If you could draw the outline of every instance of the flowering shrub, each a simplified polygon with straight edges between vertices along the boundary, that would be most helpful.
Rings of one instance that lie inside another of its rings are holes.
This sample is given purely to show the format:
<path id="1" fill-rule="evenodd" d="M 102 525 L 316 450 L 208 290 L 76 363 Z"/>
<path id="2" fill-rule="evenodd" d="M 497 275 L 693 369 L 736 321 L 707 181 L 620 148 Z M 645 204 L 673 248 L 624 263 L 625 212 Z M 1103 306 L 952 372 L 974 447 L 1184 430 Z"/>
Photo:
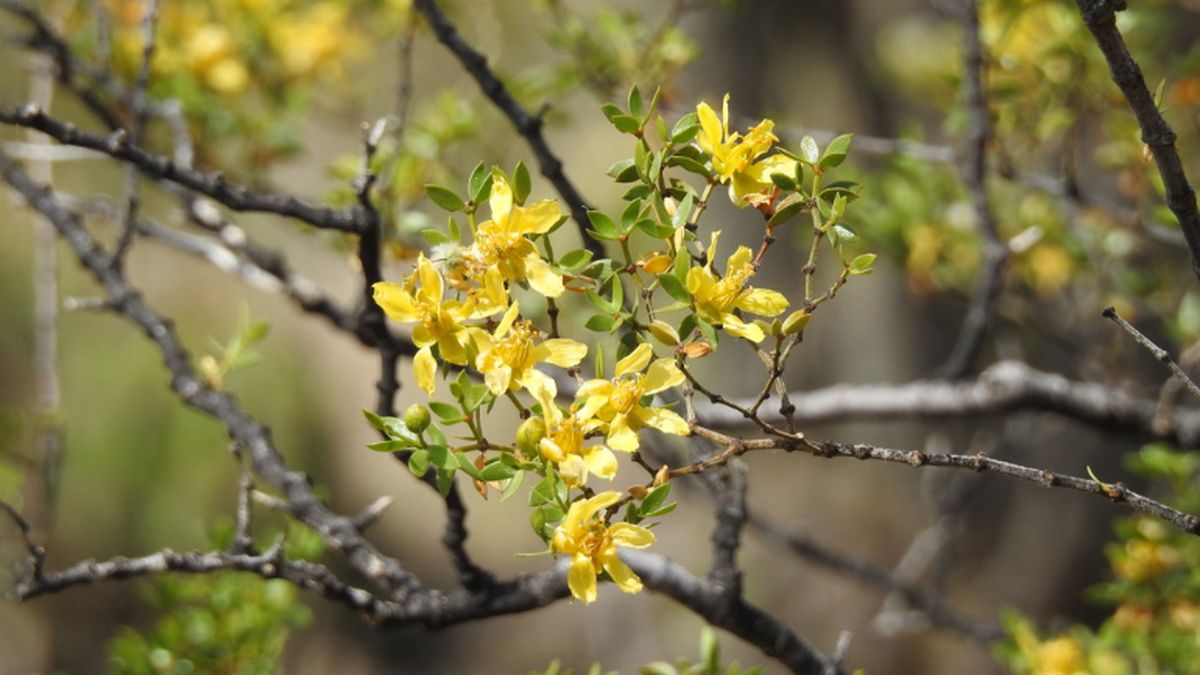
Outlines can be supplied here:
<path id="1" fill-rule="evenodd" d="M 646 103 L 636 86 L 629 93 L 627 111 L 609 103 L 603 111 L 616 129 L 635 138 L 634 156 L 613 166 L 608 175 L 629 186 L 619 218 L 591 210 L 589 237 L 619 244 L 620 257 L 597 259 L 583 247 L 556 256 L 550 236 L 567 218 L 555 199 L 527 203 L 532 179 L 522 163 L 510 174 L 480 165 L 470 175 L 465 196 L 443 186 L 428 185 L 428 196 L 451 214 L 447 230 L 432 233 L 430 255 L 420 254 L 411 274 L 399 282 L 383 281 L 374 286 L 374 300 L 392 320 L 409 327 L 417 351 L 412 376 L 431 401 L 408 409 L 403 419 L 367 416 L 389 439 L 370 446 L 379 451 L 407 453 L 409 468 L 420 476 L 431 470 L 445 492 L 458 471 L 468 474 L 483 497 L 493 485 L 509 496 L 530 475 L 538 481 L 530 496 L 532 528 L 552 553 L 571 557 L 569 583 L 573 596 L 587 604 L 597 599 L 596 577 L 604 572 L 626 593 L 642 589 L 637 576 L 616 556 L 618 547 L 645 548 L 655 536 L 639 523 L 669 514 L 669 466 L 617 490 L 594 491 L 597 481 L 616 482 L 621 465 L 615 452 L 636 454 L 646 433 L 688 436 L 696 422 L 689 403 L 699 385 L 687 370 L 687 361 L 712 355 L 724 336 L 747 343 L 766 365 L 770 392 L 813 312 L 852 276 L 870 273 L 874 255 L 847 253 L 857 237 L 841 219 L 859 187 L 850 182 L 827 182 L 827 173 L 841 163 L 852 144 L 849 135 L 836 138 L 822 151 L 807 137 L 796 154 L 779 147 L 769 119 L 743 133 L 730 129 L 727 95 L 719 119 L 707 102 L 669 127 L 656 111 L 658 95 Z M 791 223 L 807 213 L 813 236 L 798 307 L 784 317 L 792 303 L 779 291 L 752 285 L 780 228 Z M 741 245 L 718 266 L 720 230 L 711 231 L 703 248 L 700 221 L 716 187 L 727 184 L 730 201 L 761 213 L 763 240 L 757 252 Z M 556 302 L 568 295 L 585 295 L 596 311 L 585 324 L 597 337 L 590 344 L 561 335 Z M 841 273 L 821 296 L 814 293 L 813 279 L 821 240 L 827 238 L 841 264 Z M 499 438 L 485 431 L 485 419 L 502 398 L 524 421 L 514 438 Z M 541 306 L 538 295 L 549 305 L 548 320 L 538 323 L 523 306 Z M 590 351 L 595 377 L 585 381 L 580 368 Z M 437 400 L 439 380 L 446 383 L 451 401 Z M 616 358 L 609 376 L 605 353 Z"/>

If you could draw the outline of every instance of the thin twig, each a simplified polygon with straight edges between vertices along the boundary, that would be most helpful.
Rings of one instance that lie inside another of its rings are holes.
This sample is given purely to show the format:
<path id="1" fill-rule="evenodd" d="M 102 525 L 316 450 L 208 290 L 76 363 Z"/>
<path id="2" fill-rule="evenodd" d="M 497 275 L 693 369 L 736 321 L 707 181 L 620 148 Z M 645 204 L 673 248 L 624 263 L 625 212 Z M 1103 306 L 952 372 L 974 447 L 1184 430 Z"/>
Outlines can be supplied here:
<path id="1" fill-rule="evenodd" d="M 1130 53 L 1116 24 L 1115 13 L 1126 8 L 1125 0 L 1075 0 L 1084 22 L 1092 34 L 1109 65 L 1112 78 L 1124 95 L 1137 120 L 1142 133 L 1142 140 L 1152 153 L 1165 188 L 1167 205 L 1178 221 L 1187 243 L 1191 255 L 1193 272 L 1200 279 L 1200 210 L 1197 206 L 1196 194 L 1188 179 L 1176 146 L 1176 134 L 1163 117 L 1144 79 L 1140 68 Z"/>
<path id="2" fill-rule="evenodd" d="M 543 121 L 542 117 L 531 114 L 516 101 L 504 85 L 488 66 L 486 57 L 465 41 L 434 0 L 416 0 L 414 6 L 425 18 L 441 43 L 450 50 L 479 85 L 483 92 L 510 121 L 530 147 L 538 161 L 541 173 L 551 182 L 567 205 L 578 228 L 585 248 L 597 258 L 607 257 L 602 243 L 586 234 L 591 225 L 587 215 L 588 203 L 564 173 L 562 162 L 551 150 L 542 133 Z"/>
<path id="3" fill-rule="evenodd" d="M 15 110 L 0 110 L 0 123 L 34 129 L 50 136 L 62 143 L 99 151 L 115 159 L 135 165 L 145 176 L 175 183 L 211 198 L 236 211 L 271 213 L 300 220 L 318 228 L 356 233 L 364 230 L 366 215 L 360 207 L 340 210 L 309 204 L 291 195 L 252 190 L 229 182 L 223 175 L 217 172 L 204 173 L 184 167 L 129 142 L 126 134 L 119 131 L 107 136 L 81 131 L 72 125 L 52 118 L 35 105 L 27 105 Z"/>
<path id="4" fill-rule="evenodd" d="M 1200 388 L 1171 357 L 1168 352 L 1160 347 L 1124 319 L 1118 315 L 1114 307 L 1109 306 L 1102 311 L 1102 315 L 1115 323 L 1132 336 L 1136 341 L 1150 352 L 1157 360 L 1168 368 L 1172 374 L 1196 397 L 1200 399 Z"/>
<path id="5" fill-rule="evenodd" d="M 157 20 L 157 0 L 146 0 L 141 21 L 142 42 L 141 64 L 129 95 L 129 103 L 133 113 L 133 121 L 129 128 L 128 143 L 140 146 L 148 117 L 146 102 L 151 70 L 151 66 L 155 51 L 155 31 Z M 126 164 L 126 192 L 125 209 L 121 219 L 122 229 L 112 257 L 112 264 L 120 266 L 135 237 L 140 199 L 138 172 L 133 164 Z"/>
<path id="6" fill-rule="evenodd" d="M 987 169 L 986 150 L 991 134 L 991 124 L 983 77 L 985 61 L 979 30 L 978 8 L 975 0 L 960 0 L 959 15 L 964 45 L 964 102 L 969 114 L 966 151 L 961 171 L 963 179 L 970 193 L 977 229 L 983 241 L 982 247 L 983 257 L 978 279 L 958 336 L 947 360 L 938 373 L 942 376 L 953 379 L 961 377 L 969 372 L 984 342 L 991 317 L 993 306 L 1002 286 L 1002 272 L 1009 255 L 1009 248 L 1000 240 L 986 189 Z"/>

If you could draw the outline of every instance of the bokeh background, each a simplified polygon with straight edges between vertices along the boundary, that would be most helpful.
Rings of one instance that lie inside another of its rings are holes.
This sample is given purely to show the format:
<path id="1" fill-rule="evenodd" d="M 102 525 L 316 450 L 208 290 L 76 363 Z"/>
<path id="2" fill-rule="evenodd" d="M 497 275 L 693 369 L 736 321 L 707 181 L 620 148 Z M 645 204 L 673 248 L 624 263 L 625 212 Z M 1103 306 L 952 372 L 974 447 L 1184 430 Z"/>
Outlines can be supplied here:
<path id="1" fill-rule="evenodd" d="M 1110 573 L 1102 549 L 1120 509 L 1099 500 L 985 476 L 764 453 L 747 456 L 751 504 L 759 513 L 860 560 L 894 567 L 920 534 L 946 536 L 919 580 L 982 625 L 997 625 L 1001 608 L 1015 607 L 1044 625 L 1097 622 L 1104 614 L 1083 592 Z M 656 58 L 664 104 L 669 120 L 730 91 L 736 116 L 775 119 L 785 146 L 807 132 L 911 138 L 951 152 L 962 146 L 963 115 L 957 104 L 960 52 L 957 24 L 939 6 L 908 0 L 696 2 Z M 239 473 L 220 425 L 183 407 L 171 393 L 157 351 L 126 322 L 100 311 L 63 311 L 57 324 L 65 452 L 51 530 L 43 530 L 52 568 L 84 559 L 203 547 L 233 512 Z M 438 497 L 392 458 L 365 449 L 375 439 L 359 410 L 374 406 L 377 360 L 349 337 L 192 257 L 143 238 L 130 251 L 129 274 L 153 306 L 173 317 L 184 341 L 199 358 L 233 335 L 243 314 L 271 324 L 256 365 L 229 374 L 226 385 L 250 413 L 267 423 L 291 464 L 309 473 L 337 511 L 353 514 L 384 494 L 396 500 L 370 536 L 432 586 L 455 583 L 448 558 L 438 544 L 444 519 Z M 811 325 L 786 377 L 792 389 L 929 378 L 952 346 L 979 260 L 967 202 L 953 163 L 864 153 L 845 170 L 866 186 L 850 220 L 880 260 L 873 276 L 854 279 Z M 1012 262 L 988 358 L 1019 357 L 1038 367 L 1153 395 L 1163 375 L 1098 316 L 1104 304 L 1123 302 L 1180 345 L 1195 340 L 1200 306 L 1181 251 L 1092 210 L 1068 219 L 1056 197 L 998 180 L 992 196 L 1006 237 L 1039 225 L 1042 239 Z M 321 1 L 346 20 L 325 51 L 284 71 L 305 88 L 291 100 L 263 95 L 240 104 L 260 73 L 200 73 L 170 92 L 209 110 L 197 128 L 213 145 L 200 161 L 313 200 L 345 200 L 363 123 L 396 112 L 405 70 L 405 3 Z M 417 627 L 378 632 L 341 608 L 301 594 L 313 618 L 285 644 L 284 673 L 502 673 L 544 669 L 554 658 L 583 671 L 594 661 L 625 673 L 652 661 L 695 655 L 700 621 L 661 596 L 626 596 L 606 587 L 594 607 L 564 602 L 539 611 L 431 632 Z M 985 30 L 995 54 L 996 162 L 1024 170 L 1072 174 L 1107 206 L 1143 212 L 1155 227 L 1153 182 L 1127 113 L 1067 2 L 1035 19 L 1011 20 L 1027 2 L 984 2 Z M 633 149 L 599 114 L 599 103 L 622 98 L 642 55 L 636 37 L 651 34 L 673 3 L 503 1 L 445 3 L 458 26 L 532 108 L 551 101 L 547 136 L 573 178 L 597 208 L 614 210 L 622 191 L 603 172 Z M 898 632 L 879 627 L 885 595 L 749 532 L 741 552 L 747 597 L 829 652 L 843 629 L 853 631 L 849 663 L 873 673 L 999 673 L 989 650 L 946 630 L 906 619 Z M 397 228 L 388 277 L 406 275 L 413 232 L 442 218 L 419 194 L 424 181 L 459 185 L 477 161 L 509 167 L 532 158 L 523 142 L 428 31 L 418 25 L 412 36 L 408 148 L 416 157 L 391 197 Z M 1141 444 L 1044 414 L 1017 413 L 967 421 L 852 423 L 805 429 L 810 437 L 992 454 L 1065 472 L 1125 477 L 1120 457 Z M 158 615 L 146 581 L 85 587 L 20 605 L 0 604 L 0 673 L 102 672 L 111 640 L 127 626 L 146 631 Z M 34 219 L 14 195 L 0 190 L 0 498 L 37 501 L 33 294 Z M 1169 78 L 1170 119 L 1185 140 L 1195 137 L 1200 86 L 1200 8 L 1189 2 L 1153 3 L 1126 29 L 1158 78 Z M 236 216 L 253 240 L 286 253 L 294 269 L 353 304 L 359 283 L 346 243 L 267 216 Z M 482 502 L 467 488 L 471 553 L 503 576 L 542 569 L 549 561 L 512 555 L 539 548 L 521 499 Z M 707 568 L 712 507 L 701 491 L 679 488 L 680 508 L 658 529 L 658 550 L 697 572 Z M 125 173 L 101 158 L 54 162 L 55 185 L 74 195 L 121 195 Z M 0 105 L 23 103 L 44 65 L 10 41 L 0 47 Z M 730 396 L 753 394 L 761 384 L 744 376 L 750 352 L 731 342 L 700 370 Z M 772 288 L 795 289 L 807 235 L 784 232 L 761 275 Z M 723 246 L 760 241 L 759 218 L 718 199 L 704 221 L 723 230 Z M 87 3 L 38 2 L 89 51 Z M 61 298 L 91 298 L 96 288 L 61 246 L 58 274 Z M 171 197 L 147 187 L 145 213 L 186 230 Z M 726 655 L 776 672 L 778 665 L 722 634 Z M 163 30 L 181 54 L 204 22 Z M 319 39 L 294 27 L 273 59 Z M 87 119 L 76 103 L 60 92 L 52 109 L 63 117 Z M 137 3 L 103 2 L 118 29 Z M 420 400 L 405 363 L 399 408 Z M 117 228 L 96 218 L 93 231 L 112 242 Z M 581 34 L 624 58 L 600 59 Z M 0 12 L 0 33 L 17 34 L 21 24 Z M 257 107 L 263 112 L 253 123 L 224 122 Z M 19 130 L 0 129 L 2 142 L 26 142 Z M 281 526 L 265 514 L 259 526 L 264 538 Z M 553 196 L 535 176 L 534 197 Z M 566 329 L 581 337 L 582 317 Z M 112 50 L 120 71 L 121 39 Z"/>

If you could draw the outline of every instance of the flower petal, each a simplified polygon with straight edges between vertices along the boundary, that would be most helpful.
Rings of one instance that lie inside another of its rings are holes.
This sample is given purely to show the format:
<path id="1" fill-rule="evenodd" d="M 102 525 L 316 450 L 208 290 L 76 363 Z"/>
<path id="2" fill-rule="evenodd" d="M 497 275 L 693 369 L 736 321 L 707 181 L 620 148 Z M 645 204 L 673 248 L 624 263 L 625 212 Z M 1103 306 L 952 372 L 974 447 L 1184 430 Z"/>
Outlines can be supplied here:
<path id="1" fill-rule="evenodd" d="M 782 294 L 774 290 L 762 288 L 755 288 L 743 291 L 736 300 L 735 305 L 738 309 L 760 315 L 770 317 L 777 316 L 786 310 L 789 304 L 787 298 Z"/>
<path id="2" fill-rule="evenodd" d="M 765 335 L 761 328 L 753 324 L 744 323 L 733 314 L 726 314 L 722 319 L 722 323 L 725 331 L 734 336 L 741 337 L 756 343 L 760 342 L 764 339 Z"/>
<path id="3" fill-rule="evenodd" d="M 423 390 L 430 396 L 434 395 L 435 385 L 435 375 L 437 367 L 436 359 L 433 357 L 431 347 L 427 346 L 419 350 L 415 356 L 413 362 L 414 377 L 419 387 Z"/>
<path id="4" fill-rule="evenodd" d="M 570 454 L 565 457 L 558 465 L 559 473 L 563 481 L 568 488 L 577 488 L 583 486 L 586 482 L 588 471 L 587 465 L 580 455 Z"/>
<path id="5" fill-rule="evenodd" d="M 587 555 L 578 552 L 572 559 L 569 569 L 568 578 L 568 585 L 573 596 L 587 605 L 597 599 L 596 569 L 592 561 Z"/>
<path id="6" fill-rule="evenodd" d="M 617 555 L 615 547 L 602 552 L 602 561 L 604 568 L 617 586 L 626 593 L 636 593 L 641 591 L 643 587 L 641 580 Z"/>
<path id="7" fill-rule="evenodd" d="M 517 229 L 521 234 L 543 234 L 549 231 L 558 221 L 562 216 L 561 208 L 555 200 L 542 200 L 523 210 Z"/>
<path id="8" fill-rule="evenodd" d="M 722 125 L 715 112 L 707 103 L 701 102 L 697 107 L 697 117 L 701 127 L 701 132 L 697 138 L 697 142 L 704 151 L 710 154 L 714 154 L 716 150 L 721 144 L 723 137 L 723 130 Z"/>
<path id="9" fill-rule="evenodd" d="M 685 380 L 685 376 L 671 358 L 656 359 L 651 365 L 639 383 L 642 395 L 654 394 L 671 387 L 677 386 Z"/>
<path id="10" fill-rule="evenodd" d="M 557 297 L 563 294 L 565 288 L 562 279 L 562 275 L 557 272 L 545 261 L 535 255 L 530 255 L 524 259 L 527 279 L 532 288 L 547 297 Z"/>
<path id="11" fill-rule="evenodd" d="M 414 321 L 418 319 L 412 296 L 399 285 L 391 282 L 382 281 L 373 284 L 373 299 L 391 319 L 402 322 Z"/>
<path id="12" fill-rule="evenodd" d="M 485 381 L 489 389 L 493 395 L 498 397 L 504 395 L 512 383 L 512 369 L 506 365 L 499 365 L 488 370 L 485 374 Z"/>
<path id="13" fill-rule="evenodd" d="M 497 172 L 493 177 L 493 182 L 489 198 L 489 204 L 493 221 L 502 227 L 506 225 L 513 205 L 513 197 L 511 188 L 507 179 Z"/>
<path id="14" fill-rule="evenodd" d="M 731 256 L 727 259 L 726 266 L 726 276 L 731 275 L 749 266 L 753 254 L 749 248 L 745 246 L 739 246 Z"/>
<path id="15" fill-rule="evenodd" d="M 417 270 L 418 276 L 421 282 L 421 296 L 434 303 L 440 303 L 443 295 L 443 280 L 441 275 L 430 261 L 422 254 L 419 254 Z"/>
<path id="16" fill-rule="evenodd" d="M 683 436 L 689 435 L 690 431 L 690 427 L 686 421 L 678 414 L 668 409 L 660 408 L 648 409 L 648 413 L 645 417 L 645 424 L 666 433 Z"/>
<path id="17" fill-rule="evenodd" d="M 568 368 L 578 365 L 587 353 L 587 345 L 573 340 L 560 338 L 553 338 L 545 341 L 539 346 L 539 350 L 544 350 L 545 354 L 544 358 L 539 359 L 557 366 Z"/>
<path id="18" fill-rule="evenodd" d="M 618 462 L 614 452 L 603 446 L 595 446 L 588 449 L 586 454 L 583 459 L 589 471 L 601 478 L 609 480 L 613 479 L 618 468 Z"/>
<path id="19" fill-rule="evenodd" d="M 652 531 L 642 526 L 626 523 L 617 523 L 608 528 L 608 533 L 615 545 L 629 548 L 642 549 L 651 545 L 657 540 Z"/>
<path id="20" fill-rule="evenodd" d="M 511 328 L 519 313 L 520 308 L 518 303 L 514 302 L 506 311 L 496 328 L 493 335 L 497 339 L 503 338 Z"/>
<path id="21" fill-rule="evenodd" d="M 618 378 L 628 373 L 642 371 L 650 361 L 653 356 L 653 348 L 647 343 L 641 343 L 625 357 L 616 363 L 615 368 L 614 377 Z"/>
<path id="22" fill-rule="evenodd" d="M 631 452 L 635 450 L 639 447 L 639 442 L 638 435 L 629 425 L 625 414 L 617 414 L 613 418 L 609 425 L 609 430 L 606 441 L 613 449 L 627 452 Z"/>

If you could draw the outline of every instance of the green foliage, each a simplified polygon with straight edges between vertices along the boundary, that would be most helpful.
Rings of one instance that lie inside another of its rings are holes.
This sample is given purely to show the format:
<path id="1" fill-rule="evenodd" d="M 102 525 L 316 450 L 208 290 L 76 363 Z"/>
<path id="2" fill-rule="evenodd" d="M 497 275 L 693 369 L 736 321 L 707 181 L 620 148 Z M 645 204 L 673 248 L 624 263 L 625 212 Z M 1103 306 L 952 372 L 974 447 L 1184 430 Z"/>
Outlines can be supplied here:
<path id="1" fill-rule="evenodd" d="M 226 673 L 242 675 L 263 675 L 281 672 L 280 658 L 291 632 L 311 623 L 311 612 L 300 600 L 301 591 L 283 579 L 266 579 L 250 573 L 222 572 L 190 576 L 180 574 L 159 576 L 147 585 L 147 599 L 159 615 L 154 625 L 144 630 L 125 627 L 109 642 L 108 672 L 118 675 L 145 675 L 203 673 Z M 320 535 L 293 523 L 285 547 L 285 557 L 289 559 L 312 559 L 320 555 L 324 545 Z M 217 546 L 228 545 L 233 530 L 226 524 L 215 536 Z"/>
<path id="2" fill-rule="evenodd" d="M 1200 663 L 1200 582 L 1200 540 L 1149 516 L 1140 515 L 1121 519 L 1115 526 L 1116 539 L 1105 549 L 1114 578 L 1091 589 L 1091 598 L 1112 610 L 1096 630 L 1076 625 L 1061 634 L 1041 639 L 1033 622 L 1015 612 L 1007 612 L 1003 618 L 1008 638 L 997 650 L 998 656 L 1017 673 L 1087 672 L 1102 675 L 1131 675 L 1138 673 L 1182 674 L 1195 672 L 1195 664 Z M 1126 458 L 1129 470 L 1170 485 L 1174 493 L 1174 506 L 1193 513 L 1200 507 L 1200 459 L 1195 452 L 1180 452 L 1161 444 L 1151 444 Z"/>

